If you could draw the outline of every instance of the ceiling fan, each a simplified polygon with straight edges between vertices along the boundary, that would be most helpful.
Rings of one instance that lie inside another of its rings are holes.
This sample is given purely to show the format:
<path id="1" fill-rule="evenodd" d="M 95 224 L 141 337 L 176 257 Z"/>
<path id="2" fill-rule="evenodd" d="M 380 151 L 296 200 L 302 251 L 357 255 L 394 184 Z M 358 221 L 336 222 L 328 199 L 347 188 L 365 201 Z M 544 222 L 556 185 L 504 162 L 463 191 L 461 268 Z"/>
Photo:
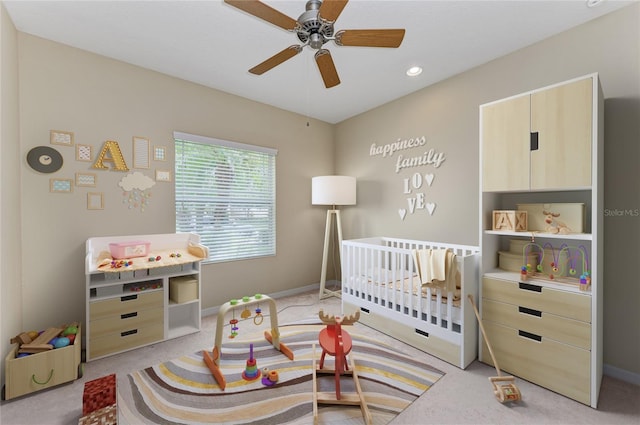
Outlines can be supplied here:
<path id="1" fill-rule="evenodd" d="M 260 75 L 277 66 L 301 52 L 306 45 L 317 50 L 314 57 L 326 88 L 337 86 L 340 82 L 330 51 L 322 47 L 329 41 L 333 41 L 339 46 L 384 47 L 395 48 L 399 47 L 404 37 L 405 29 L 357 29 L 334 31 L 335 22 L 348 2 L 348 0 L 307 0 L 306 9 L 296 20 L 286 15 L 258 0 L 223 0 L 228 4 L 250 14 L 291 32 L 295 32 L 302 45 L 293 45 L 288 47 L 259 64 L 248 71 L 253 74 Z"/>

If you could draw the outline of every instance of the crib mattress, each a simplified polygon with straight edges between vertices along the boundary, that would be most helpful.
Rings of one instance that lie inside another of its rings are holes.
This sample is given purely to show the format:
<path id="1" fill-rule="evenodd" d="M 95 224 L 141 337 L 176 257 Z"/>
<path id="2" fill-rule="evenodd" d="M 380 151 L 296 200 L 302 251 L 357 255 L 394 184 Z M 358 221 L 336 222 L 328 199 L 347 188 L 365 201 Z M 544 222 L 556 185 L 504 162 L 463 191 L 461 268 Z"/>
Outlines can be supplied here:
<path id="1" fill-rule="evenodd" d="M 449 320 L 447 296 L 437 289 L 422 285 L 417 275 L 413 274 L 403 279 L 393 279 L 401 273 L 394 274 L 389 273 L 388 277 L 384 275 L 373 278 L 369 275 L 351 277 L 347 289 L 351 295 L 378 304 L 382 305 L 384 300 L 394 304 L 408 307 L 412 301 L 413 311 L 418 309 L 415 296 L 421 293 L 420 302 L 420 311 L 424 314 Z M 451 314 L 453 323 L 461 325 L 460 292 L 459 287 L 453 295 Z M 440 293 L 440 302 L 438 302 L 438 293 Z"/>

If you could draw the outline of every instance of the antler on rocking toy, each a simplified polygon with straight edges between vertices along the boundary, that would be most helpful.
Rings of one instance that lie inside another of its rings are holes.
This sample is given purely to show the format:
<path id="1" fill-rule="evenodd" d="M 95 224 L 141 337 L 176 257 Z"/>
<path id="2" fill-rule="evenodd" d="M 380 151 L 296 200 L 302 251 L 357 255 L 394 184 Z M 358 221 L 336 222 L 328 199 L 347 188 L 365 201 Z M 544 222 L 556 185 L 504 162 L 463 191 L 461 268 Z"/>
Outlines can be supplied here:
<path id="1" fill-rule="evenodd" d="M 332 325 L 337 323 L 343 325 L 351 325 L 355 323 L 359 320 L 360 315 L 360 311 L 358 310 L 354 313 L 348 316 L 342 316 L 328 315 L 324 313 L 323 309 L 319 309 L 319 317 L 322 322 L 326 325 Z"/>

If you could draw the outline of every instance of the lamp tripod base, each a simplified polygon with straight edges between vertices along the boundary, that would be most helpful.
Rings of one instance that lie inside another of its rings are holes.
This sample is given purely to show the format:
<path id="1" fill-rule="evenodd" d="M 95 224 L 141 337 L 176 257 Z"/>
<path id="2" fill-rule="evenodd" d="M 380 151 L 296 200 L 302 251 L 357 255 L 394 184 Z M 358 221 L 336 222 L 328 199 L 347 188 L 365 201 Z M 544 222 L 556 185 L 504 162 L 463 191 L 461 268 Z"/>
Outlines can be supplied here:
<path id="1" fill-rule="evenodd" d="M 322 299 L 328 298 L 333 296 L 341 298 L 341 291 L 334 291 L 326 288 L 326 271 L 328 263 L 329 250 L 331 229 L 332 225 L 332 219 L 335 215 L 337 229 L 340 258 L 341 258 L 342 235 L 341 226 L 340 211 L 336 209 L 329 209 L 327 213 L 325 232 L 324 246 L 322 268 L 320 284 L 319 298 Z"/>

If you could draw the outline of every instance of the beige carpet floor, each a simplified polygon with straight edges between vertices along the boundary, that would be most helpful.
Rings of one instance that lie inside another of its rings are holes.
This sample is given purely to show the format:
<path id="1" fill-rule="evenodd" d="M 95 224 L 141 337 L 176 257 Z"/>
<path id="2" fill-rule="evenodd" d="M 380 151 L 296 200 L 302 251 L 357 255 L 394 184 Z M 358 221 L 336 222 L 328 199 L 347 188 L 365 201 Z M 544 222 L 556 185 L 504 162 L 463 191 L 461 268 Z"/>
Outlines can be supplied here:
<path id="1" fill-rule="evenodd" d="M 416 357 L 447 374 L 437 384 L 396 417 L 391 424 L 591 424 L 640 424 L 640 387 L 605 376 L 602 384 L 598 410 L 594 409 L 522 380 L 518 379 L 517 384 L 522 392 L 524 401 L 514 406 L 502 405 L 495 400 L 487 377 L 495 375 L 495 369 L 475 361 L 466 370 L 462 370 L 425 353 L 386 337 L 400 351 Z M 216 316 L 203 317 L 202 332 L 87 363 L 83 378 L 52 389 L 0 403 L 0 424 L 5 425 L 62 425 L 77 424 L 82 412 L 82 396 L 84 383 L 111 373 L 117 373 L 119 385 L 127 379 L 127 374 L 192 352 L 212 347 L 215 335 Z M 340 299 L 334 298 L 318 301 L 318 292 L 314 290 L 300 294 L 277 299 L 278 321 L 295 321 L 312 315 L 322 307 L 327 313 L 340 314 Z M 360 324 L 355 324 L 366 332 L 368 328 Z"/>

